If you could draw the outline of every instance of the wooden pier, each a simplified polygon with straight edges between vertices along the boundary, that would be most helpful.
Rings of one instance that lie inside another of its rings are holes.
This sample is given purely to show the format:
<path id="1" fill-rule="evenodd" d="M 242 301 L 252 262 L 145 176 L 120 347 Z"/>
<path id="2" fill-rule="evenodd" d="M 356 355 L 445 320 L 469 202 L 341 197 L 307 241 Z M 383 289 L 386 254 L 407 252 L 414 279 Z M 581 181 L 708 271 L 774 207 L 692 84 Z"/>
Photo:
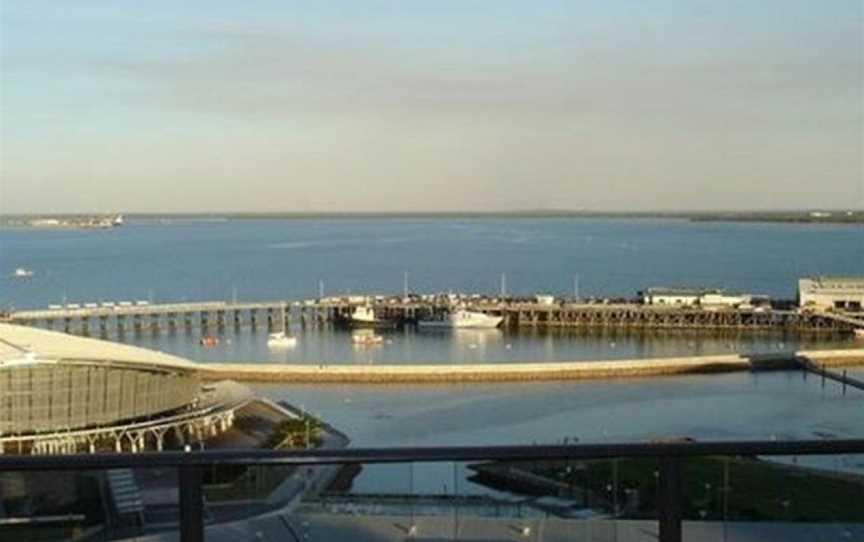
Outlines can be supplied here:
<path id="1" fill-rule="evenodd" d="M 316 300 L 281 300 L 237 303 L 219 301 L 155 304 L 105 304 L 10 312 L 0 318 L 11 323 L 44 327 L 73 333 L 96 334 L 186 329 L 219 329 L 229 327 L 260 326 L 271 329 L 293 320 L 305 325 L 350 323 L 352 312 L 359 306 L 371 306 L 377 318 L 399 325 L 410 324 L 449 310 L 455 299 L 447 296 L 352 296 L 327 298 Z M 864 319 L 848 314 L 789 310 L 680 307 L 634 304 L 577 303 L 571 302 L 539 303 L 524 299 L 463 296 L 455 301 L 470 309 L 503 317 L 505 327 L 671 329 L 746 331 L 776 330 L 803 333 L 850 333 L 857 329 L 864 329 Z"/>
<path id="2" fill-rule="evenodd" d="M 324 321 L 324 315 L 313 306 L 298 307 L 288 302 L 282 301 L 232 303 L 217 301 L 183 303 L 123 305 L 19 311 L 6 315 L 5 322 L 42 327 L 73 333 L 89 334 L 98 333 L 103 335 L 115 331 L 119 333 L 187 329 L 204 330 L 246 326 L 256 327 L 260 325 L 269 329 L 282 325 L 283 320 L 290 321 L 292 314 L 305 323 L 309 321 Z"/>

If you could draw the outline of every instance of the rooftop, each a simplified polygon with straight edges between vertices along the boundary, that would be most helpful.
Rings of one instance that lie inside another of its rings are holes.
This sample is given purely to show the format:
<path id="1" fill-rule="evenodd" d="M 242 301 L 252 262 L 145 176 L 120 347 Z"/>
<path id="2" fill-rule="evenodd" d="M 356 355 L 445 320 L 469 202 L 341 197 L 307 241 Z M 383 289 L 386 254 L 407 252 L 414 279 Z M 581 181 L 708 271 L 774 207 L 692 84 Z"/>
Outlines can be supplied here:
<path id="1" fill-rule="evenodd" d="M 683 287 L 679 288 L 675 287 L 652 287 L 647 289 L 645 293 L 649 295 L 673 295 L 696 296 L 700 296 L 708 294 L 726 294 L 725 290 L 713 288 L 689 288 Z"/>
<path id="2" fill-rule="evenodd" d="M 54 362 L 66 359 L 77 359 L 117 361 L 127 364 L 156 365 L 181 369 L 197 370 L 197 364 L 178 357 L 152 350 L 101 340 L 74 336 L 63 333 L 24 326 L 0 323 L 0 366 L 7 363 L 25 360 Z"/>
<path id="3" fill-rule="evenodd" d="M 831 282 L 834 283 L 847 283 L 864 284 L 864 276 L 816 276 L 814 277 L 808 277 L 800 279 L 802 281 L 811 281 L 821 283 Z"/>

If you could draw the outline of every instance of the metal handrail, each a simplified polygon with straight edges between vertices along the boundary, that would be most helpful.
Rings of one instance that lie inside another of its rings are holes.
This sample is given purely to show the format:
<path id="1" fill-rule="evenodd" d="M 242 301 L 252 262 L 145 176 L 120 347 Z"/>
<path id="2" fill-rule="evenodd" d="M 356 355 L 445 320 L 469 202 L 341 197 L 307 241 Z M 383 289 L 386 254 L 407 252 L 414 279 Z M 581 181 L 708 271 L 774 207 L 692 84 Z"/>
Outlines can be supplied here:
<path id="1" fill-rule="evenodd" d="M 204 542 L 204 506 L 202 474 L 205 467 L 220 465 L 315 465 L 426 462 L 456 462 L 502 460 L 553 460 L 608 459 L 627 457 L 653 457 L 659 461 L 657 510 L 659 542 L 682 542 L 682 488 L 683 484 L 682 459 L 703 456 L 774 456 L 864 454 L 864 438 L 843 440 L 671 442 L 597 444 L 470 447 L 430 447 L 289 450 L 221 450 L 127 454 L 123 453 L 33 456 L 0 455 L 0 471 L 176 467 L 178 471 L 180 538 L 182 542 Z"/>
<path id="2" fill-rule="evenodd" d="M 720 441 L 580 444 L 572 445 L 469 446 L 455 447 L 413 447 L 277 450 L 217 450 L 148 452 L 135 454 L 123 453 L 110 453 L 24 456 L 20 455 L 0 455 L 0 470 L 57 470 L 202 466 L 219 465 L 309 465 L 378 463 L 437 462 L 455 462 L 489 460 L 606 459 L 625 457 L 681 458 L 705 456 L 774 456 L 864 454 L 864 439 L 839 439 L 834 440 L 758 441 Z"/>

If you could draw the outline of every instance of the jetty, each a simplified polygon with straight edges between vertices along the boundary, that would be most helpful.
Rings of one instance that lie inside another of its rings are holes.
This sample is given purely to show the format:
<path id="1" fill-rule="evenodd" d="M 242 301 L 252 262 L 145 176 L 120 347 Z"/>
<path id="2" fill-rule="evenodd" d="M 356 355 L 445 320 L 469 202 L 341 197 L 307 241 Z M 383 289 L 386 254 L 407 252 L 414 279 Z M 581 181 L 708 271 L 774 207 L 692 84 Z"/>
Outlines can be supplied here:
<path id="1" fill-rule="evenodd" d="M 419 383 L 498 382 L 511 382 L 600 379 L 718 373 L 725 372 L 800 369 L 802 360 L 807 360 L 815 366 L 826 367 L 864 365 L 864 349 L 848 350 L 805 351 L 787 354 L 755 355 L 724 355 L 624 360 L 519 363 L 434 364 L 368 365 L 318 364 L 234 363 L 200 363 L 200 377 L 209 380 L 231 380 L 266 383 L 303 383 L 326 384 L 356 383 L 373 384 Z"/>
<path id="2" fill-rule="evenodd" d="M 803 356 L 797 359 L 799 366 L 807 373 L 812 373 L 822 378 L 823 387 L 826 380 L 830 380 L 841 383 L 844 395 L 847 387 L 847 386 L 860 390 L 864 390 L 864 380 L 849 376 L 846 370 L 839 371 L 829 369 L 827 364 L 811 357 Z M 835 361 L 834 366 L 838 366 Z"/>
<path id="3" fill-rule="evenodd" d="M 457 304 L 471 310 L 502 317 L 504 327 L 677 329 L 748 331 L 778 330 L 801 333 L 851 333 L 864 327 L 864 319 L 852 313 L 751 307 L 747 308 L 649 305 L 634 301 L 609 302 L 605 299 L 592 302 L 550 297 L 537 301 L 545 296 L 526 297 L 470 295 L 412 295 L 398 296 L 371 295 L 331 297 L 302 300 L 279 300 L 244 302 L 208 301 L 175 303 L 123 302 L 80 303 L 51 306 L 47 309 L 11 311 L 0 315 L 0 320 L 16 324 L 44 327 L 73 333 L 105 335 L 110 332 L 209 329 L 248 326 L 282 327 L 283 322 L 298 321 L 303 325 L 347 324 L 357 307 L 367 307 L 379 319 L 398 325 L 411 325 L 420 319 L 436 317 Z"/>

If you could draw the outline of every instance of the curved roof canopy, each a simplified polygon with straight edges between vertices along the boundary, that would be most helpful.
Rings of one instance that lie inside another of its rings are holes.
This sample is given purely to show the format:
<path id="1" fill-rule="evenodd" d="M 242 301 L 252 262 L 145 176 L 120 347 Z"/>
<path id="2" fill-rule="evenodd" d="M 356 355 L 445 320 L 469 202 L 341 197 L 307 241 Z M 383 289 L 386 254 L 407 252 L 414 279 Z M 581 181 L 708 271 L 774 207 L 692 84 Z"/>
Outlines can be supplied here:
<path id="1" fill-rule="evenodd" d="M 186 359 L 153 350 L 101 340 L 74 336 L 58 332 L 16 325 L 0 323 L 0 367 L 14 365 L 71 361 L 81 360 L 115 362 L 126 365 L 159 366 L 166 368 L 189 370 L 197 370 L 199 365 Z"/>

